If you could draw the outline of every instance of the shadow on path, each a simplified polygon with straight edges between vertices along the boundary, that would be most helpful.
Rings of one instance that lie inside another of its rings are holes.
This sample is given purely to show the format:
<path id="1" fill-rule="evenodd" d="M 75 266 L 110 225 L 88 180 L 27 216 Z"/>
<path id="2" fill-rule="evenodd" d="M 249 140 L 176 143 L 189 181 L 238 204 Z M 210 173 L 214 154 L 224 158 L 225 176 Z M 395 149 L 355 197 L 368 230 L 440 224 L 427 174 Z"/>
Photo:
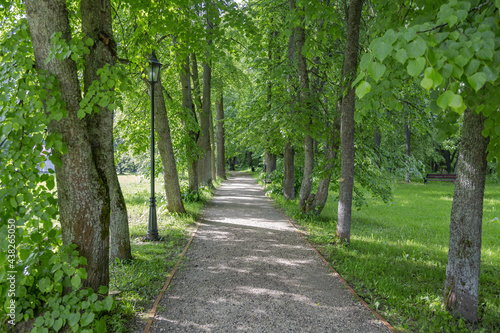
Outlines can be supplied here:
<path id="1" fill-rule="evenodd" d="M 201 223 L 200 228 L 188 252 L 184 268 L 176 274 L 170 288 L 162 299 L 150 332 L 390 332 L 369 311 L 356 301 L 307 243 L 271 204 L 255 181 L 248 175 L 240 173 L 235 174 L 219 188 Z"/>

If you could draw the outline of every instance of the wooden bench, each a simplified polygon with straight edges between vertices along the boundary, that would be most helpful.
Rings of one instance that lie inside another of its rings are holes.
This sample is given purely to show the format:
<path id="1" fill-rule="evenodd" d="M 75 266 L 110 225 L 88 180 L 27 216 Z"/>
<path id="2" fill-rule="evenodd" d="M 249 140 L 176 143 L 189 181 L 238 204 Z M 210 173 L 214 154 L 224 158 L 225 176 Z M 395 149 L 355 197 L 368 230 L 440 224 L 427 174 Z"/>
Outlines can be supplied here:
<path id="1" fill-rule="evenodd" d="M 456 174 L 427 174 L 427 175 L 424 181 L 426 183 L 429 181 L 449 181 L 454 182 L 456 179 Z"/>

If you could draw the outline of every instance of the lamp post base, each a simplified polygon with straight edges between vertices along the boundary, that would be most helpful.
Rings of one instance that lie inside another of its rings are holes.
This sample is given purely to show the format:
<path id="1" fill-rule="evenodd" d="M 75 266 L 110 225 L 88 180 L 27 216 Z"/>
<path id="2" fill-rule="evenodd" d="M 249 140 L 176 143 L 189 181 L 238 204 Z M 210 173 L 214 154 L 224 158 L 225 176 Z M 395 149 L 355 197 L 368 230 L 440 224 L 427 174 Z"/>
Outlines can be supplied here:
<path id="1" fill-rule="evenodd" d="M 151 196 L 150 201 L 149 218 L 148 225 L 148 229 L 146 237 L 147 240 L 156 241 L 160 240 L 159 239 L 157 224 L 157 216 L 156 211 L 155 198 Z"/>

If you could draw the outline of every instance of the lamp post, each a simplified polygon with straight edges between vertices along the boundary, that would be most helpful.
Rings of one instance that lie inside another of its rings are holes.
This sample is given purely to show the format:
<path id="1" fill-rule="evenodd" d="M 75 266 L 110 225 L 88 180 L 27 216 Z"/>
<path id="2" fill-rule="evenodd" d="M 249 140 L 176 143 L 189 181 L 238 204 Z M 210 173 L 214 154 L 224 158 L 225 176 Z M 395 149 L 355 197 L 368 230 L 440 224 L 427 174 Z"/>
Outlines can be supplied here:
<path id="1" fill-rule="evenodd" d="M 154 90 L 155 84 L 159 79 L 161 63 L 156 58 L 154 51 L 153 51 L 149 59 L 147 67 L 147 78 L 151 85 L 151 140 L 150 138 L 151 145 L 150 149 L 151 159 L 151 192 L 149 212 L 148 229 L 146 239 L 149 240 L 155 241 L 159 240 L 157 221 L 155 193 L 155 173 L 154 160 L 155 162 L 154 153 L 155 148 L 154 129 Z"/>

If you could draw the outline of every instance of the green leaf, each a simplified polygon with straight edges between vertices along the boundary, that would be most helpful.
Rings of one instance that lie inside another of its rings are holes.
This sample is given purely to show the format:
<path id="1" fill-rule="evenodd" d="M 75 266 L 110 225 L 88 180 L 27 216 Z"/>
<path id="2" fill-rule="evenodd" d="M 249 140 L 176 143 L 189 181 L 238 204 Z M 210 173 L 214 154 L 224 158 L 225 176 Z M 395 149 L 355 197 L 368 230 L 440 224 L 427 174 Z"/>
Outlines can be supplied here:
<path id="1" fill-rule="evenodd" d="M 94 45 L 94 40 L 93 42 L 92 38 L 88 38 L 85 40 L 85 44 L 90 47 Z"/>
<path id="2" fill-rule="evenodd" d="M 371 85 L 366 81 L 362 81 L 357 87 L 355 92 L 357 97 L 360 99 L 364 96 L 371 91 Z"/>
<path id="3" fill-rule="evenodd" d="M 386 70 L 386 66 L 380 63 L 376 62 L 373 62 L 368 65 L 368 74 L 377 82 L 379 81 L 385 72 Z"/>
<path id="4" fill-rule="evenodd" d="M 424 75 L 433 81 L 433 87 L 436 88 L 442 83 L 443 79 L 440 73 L 432 67 L 429 67 L 425 70 Z"/>
<path id="5" fill-rule="evenodd" d="M 383 42 L 378 42 L 380 43 L 375 43 L 374 47 L 373 52 L 376 58 L 383 62 L 386 57 L 392 52 L 392 47 L 390 44 Z"/>
<path id="6" fill-rule="evenodd" d="M 369 53 L 365 53 L 362 57 L 360 63 L 360 70 L 362 71 L 367 68 L 368 65 L 371 61 L 372 63 L 373 56 Z M 124 90 L 126 89 L 122 89 L 120 90 Z"/>
<path id="7" fill-rule="evenodd" d="M 57 332 L 61 329 L 63 324 L 63 320 L 60 318 L 59 318 L 55 320 L 53 326 L 52 324 L 53 329 Z"/>
<path id="8" fill-rule="evenodd" d="M 57 270 L 54 275 L 54 281 L 60 281 L 63 276 L 63 271 L 61 270 Z"/>
<path id="9" fill-rule="evenodd" d="M 492 69 L 492 68 L 488 66 L 484 66 L 481 71 L 484 73 L 485 73 L 487 82 L 494 83 L 498 78 L 498 72 L 496 69 Z"/>
<path id="10" fill-rule="evenodd" d="M 420 57 L 425 54 L 425 52 L 427 49 L 427 45 L 423 39 L 421 38 L 417 38 L 417 39 L 407 45 L 406 48 L 407 54 L 409 58 L 416 58 Z"/>
<path id="11" fill-rule="evenodd" d="M 461 96 L 452 92 L 451 90 L 447 90 L 442 94 L 439 97 L 436 101 L 437 105 L 443 109 L 445 109 L 449 107 L 455 111 L 459 113 L 462 113 L 465 109 L 466 107 Z"/>
<path id="12" fill-rule="evenodd" d="M 452 91 L 448 90 L 445 91 L 445 92 L 440 95 L 436 101 L 436 103 L 440 108 L 445 109 L 448 107 L 453 97 L 453 95 L 455 95 Z"/>
<path id="13" fill-rule="evenodd" d="M 395 57 L 397 61 L 401 63 L 402 64 L 404 64 L 408 58 L 408 57 L 407 53 L 405 49 L 399 49 L 396 53 Z"/>
<path id="14" fill-rule="evenodd" d="M 108 295 L 103 301 L 103 305 L 105 310 L 110 311 L 114 308 L 115 304 L 115 299 L 114 301 L 113 297 Z"/>
<path id="15" fill-rule="evenodd" d="M 76 275 L 74 275 L 71 279 L 71 285 L 72 285 L 74 289 L 79 289 L 81 285 L 81 280 L 80 276 Z"/>
<path id="16" fill-rule="evenodd" d="M 407 67 L 407 70 L 408 74 L 414 77 L 418 76 L 422 71 L 424 68 L 426 62 L 425 58 L 421 57 L 418 58 L 410 61 Z"/>
<path id="17" fill-rule="evenodd" d="M 45 278 L 40 279 L 38 283 L 39 288 L 42 293 L 48 292 L 50 291 L 52 286 L 51 281 L 48 277 L 43 277 Z"/>
<path id="18" fill-rule="evenodd" d="M 107 295 L 108 293 L 108 288 L 105 286 L 100 286 L 98 290 L 98 293 L 103 295 Z"/>
<path id="19" fill-rule="evenodd" d="M 55 182 L 53 177 L 49 177 L 46 182 L 46 187 L 47 185 L 48 190 L 52 190 L 55 186 Z"/>
<path id="20" fill-rule="evenodd" d="M 44 320 L 45 321 L 43 317 L 39 316 L 40 317 L 37 317 L 34 323 L 34 326 L 36 327 L 40 327 L 44 324 Z"/>
<path id="21" fill-rule="evenodd" d="M 95 314 L 92 312 L 85 312 L 82 316 L 80 322 L 81 327 L 83 327 L 87 326 L 92 323 L 95 317 Z"/>
<path id="22" fill-rule="evenodd" d="M 461 96 L 455 93 L 452 99 L 449 104 L 449 107 L 455 111 L 462 114 L 466 107 Z"/>
<path id="23" fill-rule="evenodd" d="M 482 72 L 479 72 L 475 74 L 469 77 L 468 76 L 468 81 L 471 86 L 476 92 L 480 90 L 484 85 L 486 82 L 486 74 Z"/>
<path id="24" fill-rule="evenodd" d="M 420 84 L 424 89 L 429 90 L 433 87 L 433 80 L 426 76 L 423 76 L 425 77 L 421 80 Z"/>
<path id="25" fill-rule="evenodd" d="M 107 332 L 107 330 L 105 318 L 101 318 L 99 321 L 95 322 L 94 327 L 95 331 L 98 333 L 103 333 Z"/>
<path id="26" fill-rule="evenodd" d="M 80 317 L 81 317 L 79 312 L 75 312 L 77 313 L 72 313 L 70 314 L 68 319 L 68 323 L 70 327 L 74 327 L 74 326 L 78 325 L 79 321 L 80 321 Z"/>
<path id="27" fill-rule="evenodd" d="M 500 8 L 500 0 L 495 0 L 495 5 L 499 10 Z"/>
<path id="28" fill-rule="evenodd" d="M 453 27 L 457 22 L 458 20 L 457 16 L 453 15 L 451 15 L 446 18 L 446 22 L 448 23 L 449 27 Z"/>

